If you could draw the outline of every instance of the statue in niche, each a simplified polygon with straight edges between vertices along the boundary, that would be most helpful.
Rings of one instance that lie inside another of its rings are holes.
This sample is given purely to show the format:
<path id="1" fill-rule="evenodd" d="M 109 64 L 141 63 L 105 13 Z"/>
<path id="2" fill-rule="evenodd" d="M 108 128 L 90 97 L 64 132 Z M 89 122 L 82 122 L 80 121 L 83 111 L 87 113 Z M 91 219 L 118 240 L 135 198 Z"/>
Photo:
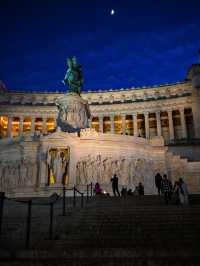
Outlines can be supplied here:
<path id="1" fill-rule="evenodd" d="M 56 149 L 52 148 L 47 151 L 47 158 L 48 172 L 48 176 L 49 184 L 67 184 L 68 182 L 68 170 L 69 156 L 70 156 L 69 152 L 69 148 L 65 149 Z"/>

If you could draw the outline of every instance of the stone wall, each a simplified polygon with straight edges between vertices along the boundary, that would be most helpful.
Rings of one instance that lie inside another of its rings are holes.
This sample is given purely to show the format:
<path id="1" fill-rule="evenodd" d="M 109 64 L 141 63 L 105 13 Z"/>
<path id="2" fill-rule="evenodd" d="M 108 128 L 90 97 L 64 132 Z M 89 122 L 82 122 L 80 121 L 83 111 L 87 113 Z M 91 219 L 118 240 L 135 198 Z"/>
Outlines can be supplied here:
<path id="1" fill-rule="evenodd" d="M 165 172 L 173 182 L 182 176 L 187 183 L 191 192 L 200 192 L 200 162 L 192 163 L 169 152 L 165 146 L 162 137 L 149 140 L 137 137 L 111 134 L 107 134 L 97 133 L 95 130 L 87 129 L 81 131 L 80 137 L 75 133 L 56 132 L 49 135 L 38 138 L 25 138 L 17 141 L 0 142 L 0 190 L 4 191 L 9 195 L 15 196 L 40 195 L 46 191 L 61 191 L 62 185 L 62 178 L 55 178 L 56 182 L 50 182 L 50 172 L 49 164 L 50 160 L 48 155 L 50 150 L 57 150 L 56 156 L 50 158 L 57 161 L 51 163 L 52 167 L 51 169 L 53 174 L 58 173 L 65 173 L 67 180 L 66 185 L 70 188 L 75 185 L 81 189 L 85 188 L 91 182 L 99 182 L 107 192 L 111 192 L 111 186 L 110 179 L 115 172 L 118 175 L 120 188 L 123 186 L 134 189 L 140 181 L 144 184 L 145 194 L 155 194 L 156 190 L 154 182 L 154 176 L 158 171 L 162 176 Z M 68 153 L 70 158 L 61 156 L 64 151 Z"/>

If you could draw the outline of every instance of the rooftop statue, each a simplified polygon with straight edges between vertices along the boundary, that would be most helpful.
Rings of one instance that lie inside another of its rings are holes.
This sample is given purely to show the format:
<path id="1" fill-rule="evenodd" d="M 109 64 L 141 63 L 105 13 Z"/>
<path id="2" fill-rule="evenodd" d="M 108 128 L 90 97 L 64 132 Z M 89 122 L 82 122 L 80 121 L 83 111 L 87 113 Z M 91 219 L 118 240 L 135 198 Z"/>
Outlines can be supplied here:
<path id="1" fill-rule="evenodd" d="M 76 94 L 80 95 L 82 86 L 83 86 L 83 82 L 82 67 L 77 62 L 76 57 L 71 57 L 73 58 L 67 58 L 67 62 L 68 68 L 65 76 L 63 81 L 61 81 L 65 84 L 68 84 L 69 88 L 69 92 L 78 93 Z"/>

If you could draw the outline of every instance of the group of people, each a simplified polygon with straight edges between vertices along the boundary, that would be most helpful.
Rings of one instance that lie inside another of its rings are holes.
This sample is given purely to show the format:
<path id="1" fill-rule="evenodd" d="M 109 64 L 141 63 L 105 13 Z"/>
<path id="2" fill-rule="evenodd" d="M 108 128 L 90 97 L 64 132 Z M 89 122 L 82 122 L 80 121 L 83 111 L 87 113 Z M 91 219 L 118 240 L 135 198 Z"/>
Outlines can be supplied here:
<path id="1" fill-rule="evenodd" d="M 130 189 L 126 190 L 128 189 L 124 187 L 122 187 L 121 194 L 122 197 L 129 196 L 144 195 L 144 187 L 140 181 L 138 185 L 138 186 L 135 187 L 135 190 Z"/>
<path id="2" fill-rule="evenodd" d="M 161 173 L 157 173 L 155 177 L 155 184 L 158 191 L 158 195 L 164 194 L 165 203 L 168 204 L 174 194 L 177 205 L 178 204 L 187 205 L 189 201 L 188 200 L 188 194 L 187 184 L 182 180 L 184 179 L 180 178 L 179 179 L 177 182 L 176 180 L 173 186 L 172 182 L 168 179 L 166 174 L 163 175 L 163 177 L 159 174 Z"/>
<path id="3" fill-rule="evenodd" d="M 144 195 L 144 187 L 140 181 L 137 187 L 136 187 L 134 191 L 132 191 L 132 189 L 127 190 L 126 188 L 122 187 L 121 194 L 121 195 L 120 194 L 118 186 L 118 178 L 116 174 L 113 174 L 115 175 L 111 178 L 112 188 L 114 196 L 126 196 L 139 195 Z M 103 193 L 102 189 L 101 188 L 99 183 L 97 182 L 95 185 L 94 191 L 96 195 L 99 195 Z"/>
<path id="4" fill-rule="evenodd" d="M 165 202 L 167 205 L 172 198 L 173 194 L 174 195 L 176 203 L 178 204 L 187 205 L 189 201 L 188 200 L 188 192 L 187 185 L 183 180 L 181 177 L 177 182 L 176 180 L 173 186 L 172 182 L 167 178 L 167 176 L 165 173 L 162 177 L 160 173 L 157 173 L 155 177 L 155 184 L 159 195 L 163 194 Z M 111 178 L 112 188 L 114 196 L 120 196 L 124 197 L 125 196 L 140 195 L 144 195 L 144 187 L 142 183 L 140 182 L 133 192 L 132 189 L 128 189 L 124 187 L 122 187 L 121 194 L 120 194 L 118 186 L 118 178 L 116 174 L 113 174 L 115 175 Z M 96 183 L 95 186 L 94 191 L 96 195 L 103 194 L 103 192 L 101 188 L 99 183 Z"/>

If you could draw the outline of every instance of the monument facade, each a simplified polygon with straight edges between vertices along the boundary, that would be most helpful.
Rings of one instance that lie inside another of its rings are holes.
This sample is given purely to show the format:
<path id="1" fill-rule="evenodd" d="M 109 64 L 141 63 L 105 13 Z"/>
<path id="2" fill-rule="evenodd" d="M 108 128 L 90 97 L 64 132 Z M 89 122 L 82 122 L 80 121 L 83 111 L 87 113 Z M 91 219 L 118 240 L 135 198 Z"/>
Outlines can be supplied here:
<path id="1" fill-rule="evenodd" d="M 162 174 L 167 173 L 172 182 L 181 177 L 185 178 L 191 192 L 198 192 L 200 188 L 200 160 L 198 114 L 200 108 L 198 95 L 199 89 L 196 76 L 200 74 L 193 65 L 188 74 L 188 80 L 182 83 L 149 88 L 114 90 L 82 93 L 81 90 L 83 83 L 82 71 L 75 58 L 69 58 L 68 63 L 68 69 L 63 82 L 69 86 L 69 93 L 30 93 L 14 92 L 3 90 L 0 95 L 1 132 L 2 140 L 0 140 L 0 181 L 1 189 L 11 196 L 30 195 L 46 195 L 53 190 L 58 191 L 63 184 L 69 187 L 75 185 L 84 189 L 88 183 L 99 181 L 106 192 L 110 190 L 110 178 L 115 172 L 119 177 L 119 185 L 134 188 L 141 181 L 144 185 L 146 194 L 155 194 L 154 176 L 158 171 Z"/>

